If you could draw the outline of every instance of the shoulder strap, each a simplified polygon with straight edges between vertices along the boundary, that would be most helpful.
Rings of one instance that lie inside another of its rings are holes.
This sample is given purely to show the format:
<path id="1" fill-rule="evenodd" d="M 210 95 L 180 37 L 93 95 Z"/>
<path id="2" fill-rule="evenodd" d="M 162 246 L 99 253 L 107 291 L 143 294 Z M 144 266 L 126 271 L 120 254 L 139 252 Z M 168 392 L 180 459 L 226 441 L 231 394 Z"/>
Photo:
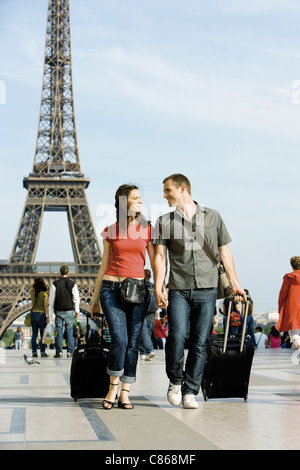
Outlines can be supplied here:
<path id="1" fill-rule="evenodd" d="M 203 239 L 203 243 L 202 247 L 205 252 L 209 258 L 213 261 L 215 265 L 219 266 L 220 262 L 217 261 L 215 257 L 213 252 L 205 240 L 206 239 Z"/>
<path id="2" fill-rule="evenodd" d="M 258 341 L 257 345 L 257 347 L 262 337 L 263 333 L 261 331 L 261 335 Z"/>
<path id="3" fill-rule="evenodd" d="M 216 257 L 215 257 L 214 253 L 202 235 L 197 231 L 196 230 L 196 235 L 198 243 L 200 244 L 201 241 L 202 245 L 202 248 L 206 254 L 216 266 L 220 267 L 220 261 L 217 261 Z"/>
<path id="4" fill-rule="evenodd" d="M 217 267 L 219 267 L 222 263 L 216 259 L 214 253 L 204 238 L 200 233 L 199 231 L 195 230 L 196 236 L 197 241 L 202 248 L 206 254 Z M 179 217 L 182 224 L 182 216 L 181 216 L 175 211 L 170 213 L 170 220 L 173 220 L 176 215 L 179 220 Z"/>
<path id="5" fill-rule="evenodd" d="M 110 237 L 112 250 L 115 264 L 116 268 L 119 281 L 120 283 L 120 278 L 117 265 L 116 260 L 113 244 L 113 239 L 111 235 L 112 235 L 111 231 L 110 229 Z M 111 227 L 109 228 L 111 229 Z"/>

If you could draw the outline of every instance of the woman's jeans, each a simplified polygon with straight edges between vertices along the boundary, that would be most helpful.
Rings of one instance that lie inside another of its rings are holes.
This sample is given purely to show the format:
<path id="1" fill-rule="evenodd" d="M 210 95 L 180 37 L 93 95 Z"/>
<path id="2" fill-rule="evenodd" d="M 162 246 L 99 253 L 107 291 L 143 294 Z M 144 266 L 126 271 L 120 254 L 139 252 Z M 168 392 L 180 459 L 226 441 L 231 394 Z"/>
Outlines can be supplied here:
<path id="1" fill-rule="evenodd" d="M 32 311 L 31 314 L 32 337 L 31 339 L 32 353 L 36 354 L 37 352 L 36 343 L 38 335 L 38 330 L 40 333 L 40 343 L 39 341 L 40 349 L 41 353 L 44 353 L 46 348 L 46 344 L 43 344 L 42 341 L 44 330 L 46 326 L 46 313 L 41 313 Z"/>
<path id="2" fill-rule="evenodd" d="M 140 335 L 148 307 L 149 301 L 147 288 L 145 284 L 146 292 L 145 299 L 142 304 L 132 304 L 128 302 L 121 302 L 118 298 L 118 292 L 119 282 L 103 280 L 100 292 L 100 303 L 108 325 L 111 337 L 111 341 L 108 362 L 108 367 L 107 371 L 110 376 L 120 377 L 121 382 L 134 383 L 136 379 L 136 370 L 138 358 Z"/>
<path id="3" fill-rule="evenodd" d="M 15 340 L 15 350 L 21 350 L 22 348 L 22 341 L 21 339 L 19 340 Z"/>
<path id="4" fill-rule="evenodd" d="M 73 334 L 73 328 L 75 312 L 74 310 L 70 310 L 66 311 L 55 311 L 55 326 L 57 331 L 57 335 L 55 340 L 55 344 L 56 354 L 62 353 L 63 343 L 63 327 L 65 326 L 66 337 L 67 353 L 73 354 L 75 342 Z"/>
<path id="5" fill-rule="evenodd" d="M 178 290 L 169 289 L 168 323 L 169 325 L 169 333 L 166 342 L 166 370 L 169 380 L 176 385 L 182 385 L 182 395 L 191 394 L 197 395 L 199 391 L 206 359 L 206 343 L 211 330 L 217 295 L 217 288 L 210 288 L 206 289 Z M 186 338 L 189 332 L 189 348 L 186 360 L 185 371 L 183 370 L 184 362 L 184 347 Z"/>

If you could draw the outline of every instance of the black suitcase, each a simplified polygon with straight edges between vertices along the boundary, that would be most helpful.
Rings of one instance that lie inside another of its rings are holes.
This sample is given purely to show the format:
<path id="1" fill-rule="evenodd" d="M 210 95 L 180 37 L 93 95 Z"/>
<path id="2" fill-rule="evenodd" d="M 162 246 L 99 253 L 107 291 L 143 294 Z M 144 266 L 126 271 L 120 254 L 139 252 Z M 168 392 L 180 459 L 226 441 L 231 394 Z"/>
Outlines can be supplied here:
<path id="1" fill-rule="evenodd" d="M 249 307 L 250 297 L 247 298 L 242 334 L 228 336 L 230 319 L 231 305 L 234 298 L 233 295 L 230 299 L 225 331 L 223 335 L 212 335 L 208 338 L 207 345 L 207 356 L 201 384 L 202 393 L 205 401 L 212 398 L 231 398 L 240 397 L 247 401 L 248 395 L 248 388 L 253 357 L 254 355 L 254 347 L 251 338 L 245 337 L 246 333 L 248 311 Z"/>
<path id="2" fill-rule="evenodd" d="M 108 357 L 109 349 L 103 345 L 103 315 L 102 318 L 102 334 L 101 343 L 91 342 L 89 335 L 89 315 L 87 315 L 87 323 L 86 344 L 79 345 L 75 350 L 73 354 L 71 366 L 70 377 L 71 397 L 76 401 L 80 398 L 104 398 L 107 394 L 109 386 L 109 376 L 107 373 Z"/>

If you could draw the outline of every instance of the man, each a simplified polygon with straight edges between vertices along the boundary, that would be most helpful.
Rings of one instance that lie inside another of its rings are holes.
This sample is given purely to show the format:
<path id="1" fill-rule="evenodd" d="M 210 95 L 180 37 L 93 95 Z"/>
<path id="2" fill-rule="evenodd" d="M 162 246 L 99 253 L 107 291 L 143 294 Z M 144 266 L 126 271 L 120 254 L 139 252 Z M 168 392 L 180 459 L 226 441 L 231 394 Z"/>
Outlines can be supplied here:
<path id="1" fill-rule="evenodd" d="M 49 296 L 49 303 L 50 311 L 55 313 L 55 324 L 57 332 L 55 343 L 56 353 L 55 358 L 62 358 L 63 334 L 63 328 L 65 324 L 67 351 L 67 357 L 71 357 L 73 353 L 74 347 L 73 327 L 74 317 L 79 315 L 79 307 L 80 301 L 78 289 L 76 283 L 68 278 L 69 271 L 67 266 L 62 266 L 60 269 L 61 278 L 54 281 L 50 287 Z"/>
<path id="2" fill-rule="evenodd" d="M 259 326 L 258 325 L 255 329 L 255 334 L 256 348 L 259 349 L 264 349 L 268 348 L 268 337 L 263 333 L 262 332 L 262 328 Z"/>
<path id="3" fill-rule="evenodd" d="M 192 199 L 190 182 L 184 175 L 174 174 L 164 179 L 164 196 L 168 201 L 170 207 L 176 207 L 175 212 L 166 214 L 158 218 L 153 242 L 156 246 L 154 265 L 155 292 L 159 308 L 168 308 L 169 332 L 166 344 L 166 370 L 169 380 L 168 400 L 173 405 L 178 406 L 182 402 L 184 408 L 199 408 L 194 396 L 199 393 L 206 356 L 206 342 L 211 330 L 217 296 L 218 274 L 218 269 L 202 249 L 202 235 L 213 250 L 216 257 L 222 259 L 230 281 L 233 293 L 238 301 L 246 300 L 246 294 L 239 284 L 236 274 L 232 255 L 227 245 L 231 240 L 224 223 L 218 212 L 199 205 Z M 170 261 L 169 294 L 164 283 L 167 267 L 167 253 Z M 184 355 L 184 345 L 189 330 L 189 350 L 186 360 L 185 371 L 183 371 Z"/>

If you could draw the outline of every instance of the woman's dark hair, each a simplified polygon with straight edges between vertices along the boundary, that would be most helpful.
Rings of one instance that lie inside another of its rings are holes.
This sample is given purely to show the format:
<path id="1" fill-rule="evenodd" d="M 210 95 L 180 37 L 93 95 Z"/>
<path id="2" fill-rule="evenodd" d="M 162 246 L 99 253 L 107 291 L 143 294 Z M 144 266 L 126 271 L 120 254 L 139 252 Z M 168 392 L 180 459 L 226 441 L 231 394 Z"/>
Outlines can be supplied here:
<path id="1" fill-rule="evenodd" d="M 274 325 L 273 327 L 272 325 L 270 334 L 274 336 L 276 338 L 280 336 L 280 334 Z"/>
<path id="2" fill-rule="evenodd" d="M 35 300 L 37 300 L 39 292 L 47 292 L 47 287 L 43 278 L 37 277 L 34 281 L 33 288 L 35 292 Z"/>
<path id="3" fill-rule="evenodd" d="M 146 225 L 148 223 L 140 213 L 137 213 L 135 217 L 128 215 L 128 208 L 127 203 L 128 197 L 131 191 L 135 190 L 139 190 L 138 186 L 133 184 L 122 184 L 117 190 L 115 194 L 115 198 L 116 218 L 118 223 L 121 230 L 127 229 L 130 222 L 137 218 L 142 225 Z"/>
<path id="4" fill-rule="evenodd" d="M 127 221 L 128 213 L 127 204 L 127 200 L 129 195 L 132 190 L 138 190 L 137 186 L 133 184 L 125 184 L 120 186 L 117 190 L 115 194 L 115 202 L 116 214 L 117 222 L 123 221 L 123 216 L 125 221 Z"/>

